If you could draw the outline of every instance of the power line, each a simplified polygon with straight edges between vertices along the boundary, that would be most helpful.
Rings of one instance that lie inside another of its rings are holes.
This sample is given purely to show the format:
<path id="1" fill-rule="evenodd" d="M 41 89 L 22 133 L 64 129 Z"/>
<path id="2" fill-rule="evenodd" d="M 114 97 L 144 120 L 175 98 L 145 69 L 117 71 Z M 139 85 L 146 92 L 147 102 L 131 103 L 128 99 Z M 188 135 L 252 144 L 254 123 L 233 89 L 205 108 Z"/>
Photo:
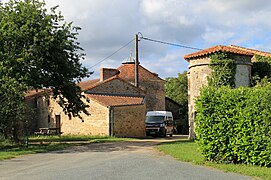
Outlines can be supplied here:
<path id="1" fill-rule="evenodd" d="M 184 48 L 189 49 L 198 50 L 202 50 L 202 49 L 194 47 L 184 45 L 173 43 L 168 42 L 154 39 L 143 37 L 142 33 L 139 32 L 138 35 L 140 35 L 139 39 L 141 40 L 141 39 L 154 42 L 168 45 Z M 97 62 L 97 63 L 90 67 L 90 69 L 96 66 L 102 62 L 106 60 L 114 55 L 121 50 L 127 46 L 132 42 L 134 41 L 134 38 L 128 42 L 111 54 L 103 59 Z"/>
<path id="2" fill-rule="evenodd" d="M 141 39 L 154 42 L 168 45 L 180 47 L 188 49 L 198 50 L 202 50 L 202 49 L 194 47 L 184 45 L 173 43 L 163 41 L 159 40 L 157 40 L 149 38 L 143 37 L 143 36 L 140 32 L 139 34 L 141 35 L 140 39 Z"/>
<path id="3" fill-rule="evenodd" d="M 103 59 L 97 62 L 97 63 L 90 67 L 90 69 L 94 67 L 104 61 L 111 57 L 118 52 L 127 46 L 132 42 L 134 41 L 134 38 L 127 43 L 111 54 Z"/>

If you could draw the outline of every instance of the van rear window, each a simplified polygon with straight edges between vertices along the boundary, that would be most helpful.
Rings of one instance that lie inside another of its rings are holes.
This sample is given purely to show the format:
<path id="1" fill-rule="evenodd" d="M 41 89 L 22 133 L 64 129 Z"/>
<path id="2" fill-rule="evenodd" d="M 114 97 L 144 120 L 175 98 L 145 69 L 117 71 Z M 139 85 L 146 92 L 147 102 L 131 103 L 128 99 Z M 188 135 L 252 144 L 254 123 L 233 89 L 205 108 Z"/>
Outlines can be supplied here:
<path id="1" fill-rule="evenodd" d="M 147 116 L 146 119 L 146 123 L 163 123 L 165 118 L 164 116 Z"/>

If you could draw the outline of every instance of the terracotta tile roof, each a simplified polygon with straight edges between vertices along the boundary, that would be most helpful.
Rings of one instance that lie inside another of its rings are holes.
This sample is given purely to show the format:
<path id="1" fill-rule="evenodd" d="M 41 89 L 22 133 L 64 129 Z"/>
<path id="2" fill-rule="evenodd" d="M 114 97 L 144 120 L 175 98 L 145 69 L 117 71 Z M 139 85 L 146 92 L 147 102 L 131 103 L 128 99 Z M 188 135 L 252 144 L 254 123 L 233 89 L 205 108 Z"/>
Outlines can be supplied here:
<path id="1" fill-rule="evenodd" d="M 39 90 L 31 90 L 26 93 L 25 97 L 26 99 L 30 99 L 36 96 L 40 96 L 46 94 L 44 93 L 49 93 L 52 91 L 49 89 L 41 89 Z"/>
<path id="2" fill-rule="evenodd" d="M 139 91 L 144 92 L 146 92 L 140 88 L 133 85 L 129 82 L 121 78 L 117 75 L 114 76 L 103 81 L 99 81 L 99 80 L 95 83 L 92 84 L 87 87 L 88 88 L 83 89 L 83 91 L 87 91 L 96 87 L 100 85 L 104 84 L 113 80 L 117 79 L 121 81 L 122 81 L 130 86 L 134 87 L 132 88 L 137 88 Z"/>
<path id="3" fill-rule="evenodd" d="M 120 72 L 120 74 L 118 76 L 125 80 L 132 82 L 134 82 L 135 72 L 135 68 L 134 64 L 122 64 L 121 66 L 117 68 Z M 142 80 L 158 80 L 165 81 L 159 77 L 158 74 L 151 72 L 142 66 L 140 64 L 138 69 L 139 73 L 139 83 L 141 79 Z"/>
<path id="4" fill-rule="evenodd" d="M 88 98 L 104 106 L 116 106 L 133 105 L 137 105 L 144 104 L 144 97 L 142 96 L 122 96 L 118 95 L 102 94 L 85 94 Z"/>
<path id="5" fill-rule="evenodd" d="M 89 80 L 81 82 L 77 84 L 82 90 L 83 91 L 84 91 L 98 82 L 99 82 L 99 79 L 95 79 L 93 80 Z M 40 89 L 38 90 L 32 90 L 27 92 L 25 96 L 26 98 L 30 98 L 36 96 L 43 95 L 46 91 L 47 93 L 51 91 L 47 89 L 47 90 Z"/>
<path id="6" fill-rule="evenodd" d="M 99 82 L 99 79 L 92 79 L 94 80 L 89 80 L 81 82 L 77 84 L 82 90 L 83 91 L 85 91 L 91 87 L 95 84 Z"/>
<path id="7" fill-rule="evenodd" d="M 251 56 L 255 55 L 254 54 L 253 52 L 249 51 L 243 49 L 230 46 L 216 45 L 218 46 L 216 46 L 209 48 L 193 53 L 185 55 L 184 58 L 185 60 L 189 60 L 189 59 L 198 57 L 203 56 L 204 56 L 218 52 L 228 52 L 236 54 Z"/>
<path id="8" fill-rule="evenodd" d="M 245 51 L 252 53 L 255 55 L 258 55 L 267 57 L 271 57 L 271 53 L 270 52 L 266 52 L 258 50 L 250 49 L 251 48 L 246 48 L 234 45 L 230 45 L 229 47 Z"/>
<path id="9" fill-rule="evenodd" d="M 126 83 L 134 88 L 136 88 L 140 91 L 144 93 L 145 91 L 138 87 L 136 87 L 129 82 L 123 79 L 116 75 L 117 76 L 114 76 L 101 82 L 99 79 L 89 80 L 81 82 L 77 84 L 82 90 L 83 91 L 87 91 L 100 85 L 111 81 L 115 79 L 117 79 Z M 41 90 L 35 91 L 37 90 L 32 90 L 28 92 L 27 91 L 26 98 L 34 97 L 36 95 L 41 95 L 45 93 L 45 92 L 45 90 Z M 47 92 L 49 92 L 49 90 L 46 91 Z"/>

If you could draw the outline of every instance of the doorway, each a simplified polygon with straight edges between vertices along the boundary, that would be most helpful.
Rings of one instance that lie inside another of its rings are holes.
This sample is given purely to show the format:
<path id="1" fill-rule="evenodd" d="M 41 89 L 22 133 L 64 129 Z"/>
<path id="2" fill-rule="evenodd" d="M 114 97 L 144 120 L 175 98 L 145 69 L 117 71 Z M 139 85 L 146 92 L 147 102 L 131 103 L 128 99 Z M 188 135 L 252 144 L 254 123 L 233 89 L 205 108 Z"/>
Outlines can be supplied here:
<path id="1" fill-rule="evenodd" d="M 61 119 L 60 115 L 55 115 L 56 123 L 56 127 L 58 130 L 58 134 L 62 133 L 61 132 L 61 126 L 60 122 L 61 124 Z"/>

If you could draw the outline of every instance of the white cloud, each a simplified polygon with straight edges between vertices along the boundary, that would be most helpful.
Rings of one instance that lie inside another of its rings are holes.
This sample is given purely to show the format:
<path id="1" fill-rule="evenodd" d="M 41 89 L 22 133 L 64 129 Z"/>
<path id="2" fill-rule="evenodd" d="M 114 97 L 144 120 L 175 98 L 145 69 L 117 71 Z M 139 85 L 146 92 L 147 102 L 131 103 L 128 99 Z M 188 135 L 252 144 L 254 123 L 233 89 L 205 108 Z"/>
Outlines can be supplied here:
<path id="1" fill-rule="evenodd" d="M 79 40 L 87 55 L 86 60 L 82 62 L 85 66 L 90 67 L 118 49 L 130 40 L 134 38 L 134 34 L 140 31 L 146 37 L 191 46 L 202 48 L 207 48 L 219 44 L 234 44 L 254 48 L 259 48 L 267 51 L 271 51 L 270 39 L 271 23 L 268 18 L 271 17 L 271 1 L 265 0 L 250 1 L 246 0 L 207 0 L 209 1 L 201 0 L 135 0 L 131 1 L 123 0 L 79 0 L 75 1 L 71 0 L 45 0 L 49 7 L 59 4 L 63 15 L 67 21 L 74 21 L 74 24 L 83 28 L 80 33 Z M 187 70 L 187 62 L 183 60 L 183 56 L 194 51 L 187 49 L 178 49 L 168 46 L 143 40 L 139 44 L 141 64 L 164 78 L 168 76 L 177 76 L 177 73 Z M 97 77 L 99 73 L 99 66 L 114 67 L 118 67 L 124 58 L 128 57 L 133 47 L 133 42 L 131 44 L 115 55 L 108 60 L 94 67 L 95 75 Z"/>

